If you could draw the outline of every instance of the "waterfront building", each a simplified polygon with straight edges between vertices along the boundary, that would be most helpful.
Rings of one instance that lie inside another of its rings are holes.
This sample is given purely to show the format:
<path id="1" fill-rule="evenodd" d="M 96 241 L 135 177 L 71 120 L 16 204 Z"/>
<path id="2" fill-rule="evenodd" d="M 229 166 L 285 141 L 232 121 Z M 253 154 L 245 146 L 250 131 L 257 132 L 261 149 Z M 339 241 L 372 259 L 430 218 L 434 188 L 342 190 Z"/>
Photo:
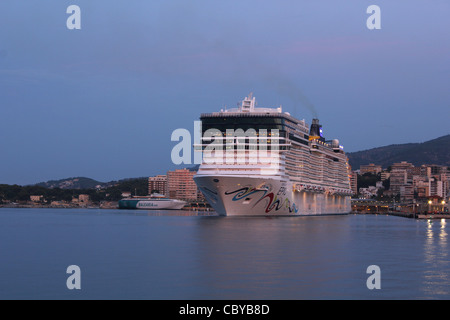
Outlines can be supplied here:
<path id="1" fill-rule="evenodd" d="M 386 171 L 382 171 L 381 174 L 381 181 L 384 181 L 390 178 L 390 172 Z"/>
<path id="2" fill-rule="evenodd" d="M 196 184 L 193 179 L 193 177 L 196 173 L 196 171 L 191 171 L 187 169 L 178 169 L 176 170 L 167 172 L 167 176 L 168 194 L 170 198 L 185 200 L 190 201 L 196 201 L 198 197 L 198 189 Z"/>
<path id="3" fill-rule="evenodd" d="M 425 178 L 429 178 L 431 175 L 431 168 L 424 165 L 423 165 L 419 167 L 411 167 L 406 170 L 408 170 L 410 175 L 415 176 L 419 176 Z"/>
<path id="4" fill-rule="evenodd" d="M 390 190 L 397 194 L 400 193 L 400 188 L 406 184 L 407 184 L 407 173 L 406 169 L 399 169 L 395 168 L 397 169 L 392 169 L 390 176 Z"/>
<path id="5" fill-rule="evenodd" d="M 415 193 L 416 191 L 417 197 L 418 198 L 424 198 L 428 196 L 429 196 L 429 184 L 428 179 L 423 179 L 423 177 L 418 176 L 414 176 L 413 181 L 413 185 Z"/>
<path id="6" fill-rule="evenodd" d="M 354 195 L 356 195 L 358 193 L 357 182 L 357 173 L 358 172 L 352 171 L 350 175 L 350 183 L 351 189 Z"/>
<path id="7" fill-rule="evenodd" d="M 30 198 L 31 201 L 34 202 L 39 202 L 43 201 L 43 195 L 31 195 Z"/>
<path id="8" fill-rule="evenodd" d="M 362 198 L 365 199 L 370 199 L 377 196 L 377 195 L 379 188 L 378 188 L 374 186 L 370 186 L 366 188 L 359 188 L 359 192 Z"/>
<path id="9" fill-rule="evenodd" d="M 149 177 L 148 182 L 148 194 L 150 195 L 153 193 L 157 193 L 162 194 L 166 196 L 169 196 L 168 186 L 167 179 L 167 175 L 158 175 L 153 177 Z"/>
<path id="10" fill-rule="evenodd" d="M 86 205 L 90 203 L 90 199 L 89 195 L 85 194 L 81 194 L 77 197 L 72 197 L 72 201 L 70 201 L 74 204 L 82 205 Z"/>
<path id="11" fill-rule="evenodd" d="M 70 205 L 64 201 L 51 201 L 50 206 L 53 207 L 69 207 Z"/>
<path id="12" fill-rule="evenodd" d="M 446 191 L 447 187 L 447 181 L 445 180 L 438 180 L 437 177 L 431 177 L 429 181 L 429 197 L 436 196 L 440 197 L 444 199 L 447 193 Z"/>
<path id="13" fill-rule="evenodd" d="M 412 185 L 410 184 L 406 184 L 400 187 L 400 201 L 404 203 L 412 203 L 414 199 L 414 189 Z"/>
<path id="14" fill-rule="evenodd" d="M 376 174 L 381 173 L 382 169 L 383 168 L 379 165 L 376 165 L 372 163 L 368 165 L 361 165 L 360 168 L 360 174 L 362 175 L 366 173 Z"/>
<path id="15" fill-rule="evenodd" d="M 86 204 L 89 203 L 90 199 L 89 195 L 85 194 L 80 194 L 78 198 L 78 203 L 82 204 Z"/>
<path id="16" fill-rule="evenodd" d="M 447 208 L 447 212 L 450 212 L 450 191 L 447 195 L 446 199 L 445 200 Z"/>
<path id="17" fill-rule="evenodd" d="M 409 163 L 405 161 L 401 161 L 400 163 L 394 163 L 391 167 L 391 171 L 396 169 L 401 170 L 406 170 L 414 167 L 413 164 Z"/>
<path id="18" fill-rule="evenodd" d="M 437 212 L 435 213 L 444 212 L 448 212 L 448 201 L 447 203 L 445 196 L 444 198 L 436 195 L 428 197 L 428 212 Z"/>
<path id="19" fill-rule="evenodd" d="M 429 168 L 430 172 L 430 175 L 439 175 L 447 173 L 447 171 L 448 171 L 446 166 L 436 165 L 432 164 L 434 165 L 425 165 L 425 167 Z"/>

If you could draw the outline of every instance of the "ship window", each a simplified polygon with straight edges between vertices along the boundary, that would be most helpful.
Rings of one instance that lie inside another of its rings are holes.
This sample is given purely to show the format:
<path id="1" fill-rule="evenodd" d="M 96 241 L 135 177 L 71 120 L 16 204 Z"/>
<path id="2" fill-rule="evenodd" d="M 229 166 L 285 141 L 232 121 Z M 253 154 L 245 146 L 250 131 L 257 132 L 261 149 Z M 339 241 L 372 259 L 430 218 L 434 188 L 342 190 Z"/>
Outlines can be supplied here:
<path id="1" fill-rule="evenodd" d="M 300 139 L 294 136 L 293 134 L 289 133 L 289 139 L 303 144 L 306 145 L 308 145 L 308 142 L 302 139 Z"/>

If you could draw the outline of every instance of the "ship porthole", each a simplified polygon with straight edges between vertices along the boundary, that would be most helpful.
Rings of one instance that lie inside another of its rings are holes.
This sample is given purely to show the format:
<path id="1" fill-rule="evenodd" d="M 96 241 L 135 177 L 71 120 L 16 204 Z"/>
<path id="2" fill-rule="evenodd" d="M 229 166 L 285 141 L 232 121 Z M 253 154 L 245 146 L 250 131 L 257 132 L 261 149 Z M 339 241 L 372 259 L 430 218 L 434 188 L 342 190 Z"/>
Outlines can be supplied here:
<path id="1" fill-rule="evenodd" d="M 214 182 L 217 183 L 219 182 L 219 179 L 213 179 Z"/>

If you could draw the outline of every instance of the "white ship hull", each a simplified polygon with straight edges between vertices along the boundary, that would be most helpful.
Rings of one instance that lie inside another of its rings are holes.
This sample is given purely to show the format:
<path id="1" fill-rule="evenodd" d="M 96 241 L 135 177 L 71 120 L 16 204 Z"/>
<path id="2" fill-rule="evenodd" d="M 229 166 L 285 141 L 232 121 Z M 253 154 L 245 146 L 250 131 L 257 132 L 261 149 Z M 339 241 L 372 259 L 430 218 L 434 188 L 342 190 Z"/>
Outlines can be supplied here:
<path id="1" fill-rule="evenodd" d="M 283 181 L 276 178 L 264 177 L 222 176 L 206 176 L 196 175 L 194 179 L 207 200 L 219 215 L 234 216 L 298 216 L 321 215 L 331 215 L 348 214 L 351 210 L 350 195 L 346 195 L 327 192 L 296 191 L 293 183 L 289 181 Z"/>

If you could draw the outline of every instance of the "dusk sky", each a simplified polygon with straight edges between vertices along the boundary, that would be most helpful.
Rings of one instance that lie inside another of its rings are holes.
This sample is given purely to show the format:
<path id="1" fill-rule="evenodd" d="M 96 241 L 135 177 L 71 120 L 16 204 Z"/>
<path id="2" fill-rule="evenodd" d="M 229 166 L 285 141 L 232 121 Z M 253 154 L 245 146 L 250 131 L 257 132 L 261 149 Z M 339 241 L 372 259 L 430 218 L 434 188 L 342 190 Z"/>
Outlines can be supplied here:
<path id="1" fill-rule="evenodd" d="M 277 1 L 159 0 L 38 0 L 0 0 L 0 184 L 29 184 L 55 179 L 82 176 L 105 182 L 125 178 L 151 176 L 177 168 L 171 161 L 171 150 L 177 143 L 171 141 L 171 134 L 177 127 L 193 131 L 194 122 L 203 113 L 218 111 L 225 106 L 232 107 L 252 91 L 260 107 L 281 107 L 310 124 L 315 109 L 327 139 L 338 138 L 347 153 L 392 144 L 427 141 L 450 133 L 450 0 L 414 0 Z M 374 4 L 381 8 L 381 30 L 369 30 L 366 25 L 367 7 Z M 81 30 L 68 30 L 66 8 L 74 4 L 81 8 Z"/>

